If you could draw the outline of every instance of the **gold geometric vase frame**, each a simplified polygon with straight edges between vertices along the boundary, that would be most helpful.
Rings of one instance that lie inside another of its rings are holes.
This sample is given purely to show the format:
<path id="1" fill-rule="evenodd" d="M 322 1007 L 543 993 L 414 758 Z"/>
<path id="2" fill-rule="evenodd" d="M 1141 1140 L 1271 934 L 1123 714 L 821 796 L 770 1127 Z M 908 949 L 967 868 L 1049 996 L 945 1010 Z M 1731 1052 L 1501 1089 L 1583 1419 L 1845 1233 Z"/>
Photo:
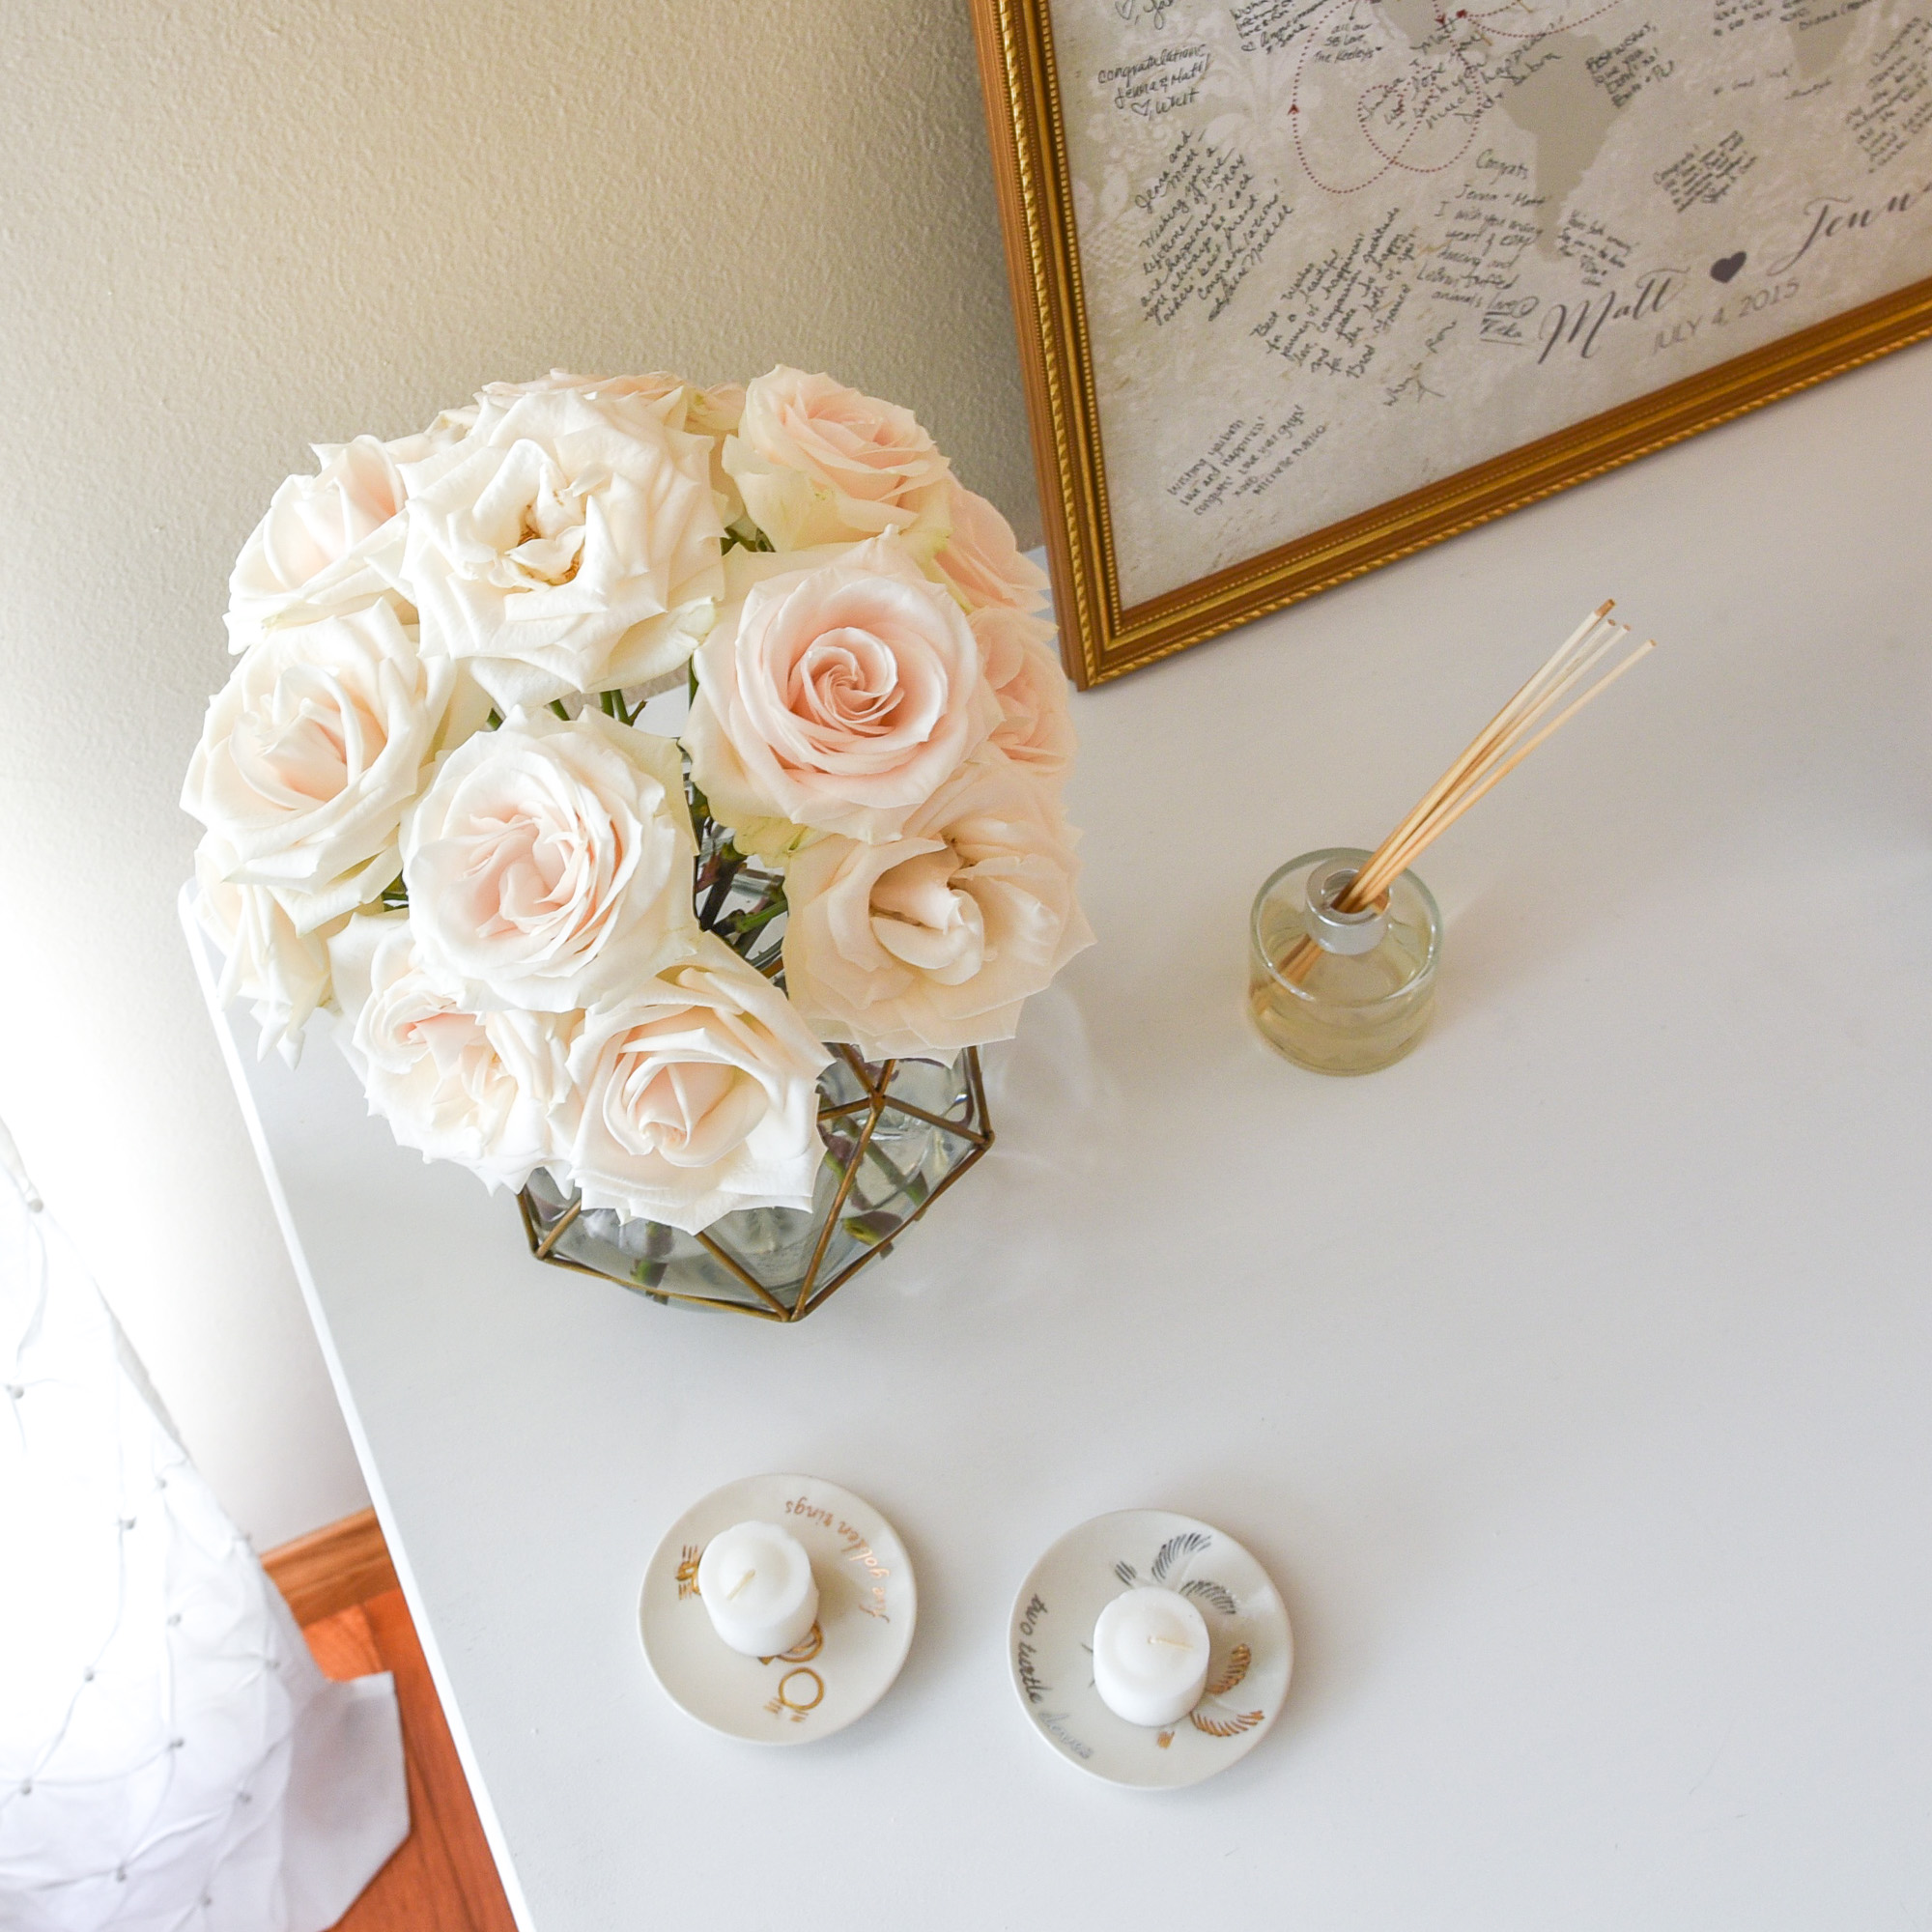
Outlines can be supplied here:
<path id="1" fill-rule="evenodd" d="M 889 1254 L 897 1238 L 994 1144 L 978 1048 L 965 1049 L 954 1064 L 909 1059 L 869 1063 L 848 1046 L 838 1046 L 819 1083 L 818 1130 L 827 1150 L 810 1209 L 753 1209 L 731 1212 L 696 1235 L 585 1208 L 541 1170 L 517 1197 L 531 1253 L 542 1262 L 620 1282 L 661 1302 L 718 1308 L 768 1321 L 792 1323 L 814 1311 L 865 1267 Z"/>
<path id="2" fill-rule="evenodd" d="M 696 1234 L 583 1206 L 580 1194 L 544 1168 L 532 1174 L 517 1199 L 530 1251 L 538 1261 L 614 1281 L 663 1304 L 719 1308 L 771 1321 L 795 1322 L 818 1308 L 863 1268 L 889 1253 L 896 1237 L 984 1155 L 994 1141 L 978 1049 L 970 1046 L 949 1060 L 911 1057 L 869 1062 L 851 1046 L 838 1044 L 817 1080 L 816 1128 L 823 1150 L 809 1208 L 754 1208 L 729 1211 Z M 790 917 L 783 874 L 739 849 L 698 792 L 688 786 L 697 845 L 693 892 L 697 922 L 782 992 L 784 937 Z"/>

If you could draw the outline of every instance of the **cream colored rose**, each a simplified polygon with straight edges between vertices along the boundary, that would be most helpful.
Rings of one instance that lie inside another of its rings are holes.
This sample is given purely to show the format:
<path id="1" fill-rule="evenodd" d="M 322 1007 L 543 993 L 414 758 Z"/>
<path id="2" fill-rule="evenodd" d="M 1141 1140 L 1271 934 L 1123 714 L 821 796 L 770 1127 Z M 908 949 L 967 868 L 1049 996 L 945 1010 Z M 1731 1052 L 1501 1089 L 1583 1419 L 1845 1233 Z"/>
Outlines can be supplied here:
<path id="1" fill-rule="evenodd" d="M 594 395 L 635 396 L 647 403 L 669 428 L 708 438 L 710 479 L 722 525 L 727 528 L 746 515 L 742 496 L 722 464 L 723 440 L 737 429 L 746 395 L 742 384 L 723 384 L 701 388 L 673 374 L 658 372 L 633 377 L 588 378 L 554 369 L 547 377 L 521 384 L 487 384 L 479 400 L 506 403 L 520 396 L 568 389 Z"/>
<path id="2" fill-rule="evenodd" d="M 747 399 L 747 390 L 744 384 L 725 383 L 702 388 L 694 387 L 689 391 L 687 425 L 692 431 L 720 440 L 736 433 L 742 420 Z"/>
<path id="3" fill-rule="evenodd" d="M 239 998 L 248 1002 L 258 1029 L 258 1055 L 265 1058 L 272 1046 L 290 1065 L 298 1062 L 306 1022 L 330 998 L 330 974 L 327 940 L 347 921 L 337 920 L 313 932 L 299 932 L 272 894 L 263 887 L 232 884 L 228 874 L 236 862 L 212 835 L 201 841 L 195 856 L 196 894 L 193 901 L 198 920 L 225 958 L 217 992 L 223 1003 Z"/>
<path id="4" fill-rule="evenodd" d="M 745 848 L 771 853 L 798 842 L 797 828 L 838 832 L 863 839 L 891 838 L 991 731 L 1001 715 L 980 668 L 978 646 L 955 602 L 923 575 L 896 540 L 883 539 L 833 554 L 833 560 L 805 570 L 786 570 L 785 559 L 731 553 L 728 576 L 745 593 L 728 605 L 696 659 L 698 688 L 685 734 L 696 782 Z"/>
<path id="5" fill-rule="evenodd" d="M 990 501 L 953 482 L 949 498 L 950 536 L 933 559 L 937 572 L 952 586 L 969 612 L 993 607 L 1032 613 L 1044 609 L 1051 591 L 1046 574 L 1020 551 L 1009 524 Z"/>
<path id="6" fill-rule="evenodd" d="M 181 802 L 234 855 L 233 882 L 270 888 L 299 931 L 308 932 L 379 895 L 398 874 L 400 822 L 440 751 L 481 724 L 488 705 L 449 660 L 425 662 L 391 606 L 381 602 L 345 615 L 271 630 L 239 660 L 225 687 L 211 702 Z"/>
<path id="7" fill-rule="evenodd" d="M 335 1034 L 364 1089 L 371 1113 L 386 1120 L 397 1142 L 432 1159 L 455 1161 L 476 1173 L 492 1188 L 520 1189 L 533 1169 L 550 1161 L 570 1139 L 576 1102 L 566 1062 L 579 1016 L 510 1010 L 480 1014 L 465 1009 L 423 966 L 406 913 L 355 916 L 328 945 L 334 983 L 344 1021 Z"/>
<path id="8" fill-rule="evenodd" d="M 989 741 L 1011 760 L 1044 779 L 1058 780 L 1069 769 L 1077 747 L 1068 706 L 1068 683 L 1053 646 L 1053 626 L 1015 610 L 994 606 L 977 611 L 969 621 L 980 646 L 986 678 L 1001 707 L 1002 717 Z"/>
<path id="9" fill-rule="evenodd" d="M 586 377 L 554 368 L 545 377 L 519 384 L 501 383 L 487 384 L 478 396 L 479 403 L 497 402 L 506 406 L 520 397 L 567 390 L 593 396 L 622 397 L 635 396 L 650 405 L 668 426 L 718 439 L 735 431 L 743 411 L 746 391 L 742 384 L 724 384 L 702 387 L 669 372 L 653 372 L 637 376 Z"/>
<path id="10" fill-rule="evenodd" d="M 780 552 L 859 540 L 897 530 L 917 555 L 928 556 L 946 535 L 951 467 L 910 412 L 832 381 L 781 365 L 748 385 L 737 432 L 724 442 L 723 466 L 736 481 L 750 515 Z"/>
<path id="11" fill-rule="evenodd" d="M 587 377 L 554 368 L 546 376 L 520 383 L 497 382 L 485 385 L 478 395 L 479 405 L 506 408 L 523 397 L 571 391 L 589 396 L 635 397 L 654 407 L 662 418 L 683 428 L 689 385 L 682 377 L 667 372 L 653 372 L 636 376 Z"/>
<path id="12" fill-rule="evenodd" d="M 705 934 L 696 954 L 586 1016 L 569 1065 L 582 1104 L 566 1165 L 586 1205 L 696 1233 L 725 1213 L 748 1207 L 809 1208 L 824 1151 L 816 1129 L 816 1075 L 830 1059 L 780 993 L 713 935 Z"/>
<path id="13" fill-rule="evenodd" d="M 734 384 L 719 384 L 703 389 L 694 388 L 688 393 L 686 429 L 711 440 L 710 471 L 713 491 L 724 525 L 749 537 L 748 515 L 740 488 L 724 465 L 724 441 L 736 432 L 742 417 L 746 399 L 745 386 Z"/>
<path id="14" fill-rule="evenodd" d="M 320 468 L 316 475 L 289 477 L 275 492 L 269 510 L 245 543 L 230 578 L 230 607 L 225 616 L 232 651 L 242 652 L 272 625 L 350 611 L 384 596 L 406 606 L 400 590 L 404 547 L 402 509 L 408 493 L 400 466 L 422 460 L 460 438 L 474 411 L 444 415 L 421 434 L 387 442 L 363 435 L 342 445 L 313 445 Z M 398 612 L 406 623 L 415 619 L 406 607 Z"/>
<path id="15" fill-rule="evenodd" d="M 664 421 L 665 399 L 617 384 L 593 389 L 543 386 L 519 394 L 483 394 L 478 420 L 460 443 L 403 470 L 410 491 L 403 583 L 421 613 L 423 652 L 467 661 L 500 710 L 542 704 L 570 694 L 648 684 L 679 668 L 711 623 L 720 590 L 721 517 L 710 484 L 711 441 Z"/>
<path id="16" fill-rule="evenodd" d="M 894 841 L 867 845 L 838 837 L 816 840 L 795 856 L 787 875 L 789 916 L 783 951 L 787 993 L 806 1024 L 823 1039 L 853 1043 L 869 1059 L 936 1054 L 1012 1036 L 1025 999 L 1045 987 L 1068 958 L 1094 938 L 1075 898 L 1073 839 L 1049 788 L 990 751 L 974 759 Z"/>
<path id="17" fill-rule="evenodd" d="M 693 950 L 696 937 L 692 896 L 695 845 L 676 745 L 589 710 L 568 723 L 545 711 L 515 715 L 499 729 L 474 735 L 444 761 L 403 830 L 402 856 L 412 927 L 424 960 L 461 1005 L 479 1011 L 507 1007 L 558 1013 L 620 994 Z"/>

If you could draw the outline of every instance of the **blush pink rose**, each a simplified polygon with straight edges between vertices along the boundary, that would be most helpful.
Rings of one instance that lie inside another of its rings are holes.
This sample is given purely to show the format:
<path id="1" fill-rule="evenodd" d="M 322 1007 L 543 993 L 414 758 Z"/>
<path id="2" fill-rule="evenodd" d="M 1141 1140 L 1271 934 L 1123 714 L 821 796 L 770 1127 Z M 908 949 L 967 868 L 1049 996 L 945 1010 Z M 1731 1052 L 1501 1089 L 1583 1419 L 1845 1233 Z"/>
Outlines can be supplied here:
<path id="1" fill-rule="evenodd" d="M 952 1053 L 1014 1034 L 1025 999 L 1045 988 L 1067 959 L 1094 940 L 1075 896 L 1074 838 L 1050 789 L 989 751 L 961 772 L 895 840 L 867 845 L 838 837 L 814 840 L 793 859 L 787 876 L 789 914 L 783 952 L 787 993 L 805 1022 L 823 1039 L 853 1044 L 869 1059 Z"/>
<path id="2" fill-rule="evenodd" d="M 493 1188 L 518 1189 L 569 1140 L 576 1103 L 566 1065 L 579 1016 L 513 1010 L 479 1013 L 467 1010 L 423 964 L 406 913 L 357 915 L 329 942 L 329 960 L 344 1022 L 335 1035 L 363 1086 L 371 1113 L 386 1120 L 398 1144 L 469 1168 Z"/>
<path id="3" fill-rule="evenodd" d="M 950 536 L 933 559 L 934 565 L 970 612 L 988 608 L 1002 608 L 1031 613 L 1045 608 L 1051 591 L 1046 574 L 1020 551 L 1009 524 L 991 502 L 953 482 L 949 500 Z"/>
<path id="4" fill-rule="evenodd" d="M 467 1009 L 566 1011 L 623 991 L 694 949 L 696 933 L 692 895 L 695 843 L 675 744 L 589 710 L 566 723 L 547 711 L 515 716 L 498 730 L 478 733 L 444 760 L 403 830 L 402 860 L 412 928 L 424 963 Z"/>
<path id="5" fill-rule="evenodd" d="M 386 442 L 365 434 L 345 444 L 314 444 L 318 472 L 289 477 L 274 493 L 270 508 L 244 544 L 230 579 L 230 607 L 224 617 L 232 650 L 239 653 L 260 639 L 268 627 L 351 611 L 386 597 L 404 623 L 416 619 L 400 588 L 404 548 L 403 507 L 409 494 L 401 466 L 422 460 L 462 437 L 476 413 L 471 411 L 445 412 L 421 434 Z"/>
<path id="6" fill-rule="evenodd" d="M 211 702 L 181 801 L 232 856 L 231 881 L 272 890 L 298 931 L 307 932 L 378 895 L 398 874 L 400 823 L 440 753 L 483 724 L 488 701 L 449 660 L 425 660 L 391 604 L 382 602 L 340 615 L 272 628 L 236 663 L 226 686 Z"/>
<path id="7" fill-rule="evenodd" d="M 722 525 L 710 476 L 713 441 L 666 422 L 681 412 L 680 392 L 657 394 L 658 379 L 554 379 L 482 397 L 476 421 L 460 441 L 422 462 L 401 467 L 410 493 L 403 568 L 404 589 L 420 612 L 422 652 L 464 660 L 500 710 L 544 704 L 573 694 L 647 685 L 678 671 L 712 620 L 721 584 Z"/>
<path id="8" fill-rule="evenodd" d="M 1045 780 L 1059 780 L 1069 770 L 1077 746 L 1069 713 L 1068 681 L 1052 647 L 1053 626 L 1017 611 L 995 606 L 975 612 L 969 621 L 980 648 L 985 674 L 1003 714 L 989 741 L 1010 760 Z"/>
<path id="9" fill-rule="evenodd" d="M 927 555 L 945 538 L 951 466 L 910 412 L 835 382 L 781 365 L 748 384 L 737 431 L 724 444 L 723 463 L 740 489 L 748 513 L 780 552 L 898 532 L 919 554 Z"/>
<path id="10" fill-rule="evenodd" d="M 838 832 L 862 840 L 892 838 L 994 727 L 1002 714 L 981 671 L 979 647 L 954 600 L 925 578 L 896 540 L 881 539 L 849 550 L 814 569 L 783 570 L 783 559 L 731 553 L 730 567 L 749 587 L 724 612 L 695 659 L 698 689 L 685 734 L 696 782 L 746 849 L 773 852 L 797 843 L 799 829 Z"/>
<path id="11" fill-rule="evenodd" d="M 224 963 L 217 993 L 223 1004 L 238 997 L 248 1002 L 258 1029 L 258 1057 L 265 1058 L 272 1046 L 291 1066 L 298 1063 L 307 1020 L 331 998 L 327 939 L 346 923 L 346 916 L 310 932 L 301 932 L 269 888 L 232 883 L 236 860 L 212 834 L 202 839 L 195 855 L 196 889 L 193 903 L 198 922 L 220 950 Z"/>
<path id="12" fill-rule="evenodd" d="M 816 1127 L 816 1075 L 831 1057 L 804 1026 L 783 995 L 713 935 L 704 934 L 695 954 L 587 1014 L 571 1055 L 570 1072 L 581 1104 L 566 1168 L 587 1206 L 696 1232 L 734 1209 L 758 1207 L 809 1208 L 824 1151 Z"/>

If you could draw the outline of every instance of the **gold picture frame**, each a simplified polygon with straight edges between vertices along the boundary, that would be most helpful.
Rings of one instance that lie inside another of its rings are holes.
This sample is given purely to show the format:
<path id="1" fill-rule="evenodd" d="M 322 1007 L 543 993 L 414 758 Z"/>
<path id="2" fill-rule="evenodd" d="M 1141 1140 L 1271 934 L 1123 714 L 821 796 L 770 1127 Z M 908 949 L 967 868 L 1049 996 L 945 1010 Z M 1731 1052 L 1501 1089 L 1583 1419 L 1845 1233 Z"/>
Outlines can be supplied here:
<path id="1" fill-rule="evenodd" d="M 1133 606 L 1122 603 L 1098 405 L 1051 14 L 1055 0 L 971 0 L 1055 596 L 1067 671 L 1082 689 L 1114 678 L 1932 334 L 1932 279 L 1915 282 L 1266 552 Z"/>

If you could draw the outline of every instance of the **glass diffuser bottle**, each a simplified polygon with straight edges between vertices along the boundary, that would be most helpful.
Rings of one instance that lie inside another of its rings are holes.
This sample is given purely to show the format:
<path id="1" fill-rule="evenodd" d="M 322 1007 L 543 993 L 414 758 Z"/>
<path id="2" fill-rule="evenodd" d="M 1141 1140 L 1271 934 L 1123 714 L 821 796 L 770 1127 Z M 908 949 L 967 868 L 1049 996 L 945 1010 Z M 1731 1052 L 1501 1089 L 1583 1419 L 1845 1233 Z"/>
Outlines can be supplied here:
<path id="1" fill-rule="evenodd" d="M 1359 912 L 1340 912 L 1334 904 L 1372 855 L 1360 848 L 1326 848 L 1293 859 L 1269 877 L 1255 899 L 1250 929 L 1250 1012 L 1268 1045 L 1299 1065 L 1326 1073 L 1352 1074 L 1377 1070 L 1403 1057 L 1417 1041 L 1432 1011 L 1441 927 L 1436 901 L 1418 878 L 1405 869 L 1390 886 L 1384 904 Z"/>
<path id="2" fill-rule="evenodd" d="M 1324 1073 L 1362 1073 L 1389 1065 L 1414 1046 L 1432 1011 L 1441 918 L 1434 898 L 1408 867 L 1415 858 L 1538 747 L 1656 647 L 1649 639 L 1604 671 L 1597 668 L 1631 636 L 1628 625 L 1610 621 L 1608 601 L 1594 610 L 1493 718 L 1375 852 L 1334 847 L 1302 855 L 1271 874 L 1255 900 L 1250 924 L 1249 1008 L 1266 1043 L 1291 1060 Z"/>

